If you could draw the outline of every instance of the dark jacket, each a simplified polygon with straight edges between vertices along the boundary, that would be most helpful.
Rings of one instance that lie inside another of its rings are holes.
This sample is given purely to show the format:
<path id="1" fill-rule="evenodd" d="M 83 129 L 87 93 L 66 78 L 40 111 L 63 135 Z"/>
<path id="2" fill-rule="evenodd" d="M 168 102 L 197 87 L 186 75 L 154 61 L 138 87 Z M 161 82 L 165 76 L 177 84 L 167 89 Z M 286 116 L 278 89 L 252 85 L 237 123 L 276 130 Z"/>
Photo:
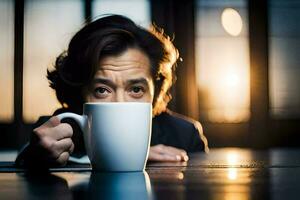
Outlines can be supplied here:
<path id="1" fill-rule="evenodd" d="M 168 146 L 172 146 L 178 148 L 183 149 L 188 152 L 192 152 L 203 151 L 208 152 L 208 147 L 207 140 L 203 133 L 202 125 L 197 121 L 188 118 L 168 110 L 153 118 L 152 125 L 152 131 L 151 146 L 159 144 L 163 144 Z M 72 156 L 76 156 L 79 157 L 86 154 L 83 139 L 83 135 L 78 125 L 74 120 L 70 119 L 65 119 L 61 122 L 69 123 L 73 129 L 73 134 L 72 138 L 75 148 Z M 36 166 L 37 162 L 41 163 L 40 158 L 36 158 L 36 153 L 32 151 L 37 151 L 31 145 L 27 145 L 19 154 L 16 160 L 16 165 L 21 167 L 25 166 Z M 41 117 L 36 123 L 33 127 L 38 127 L 44 123 L 51 117 L 49 116 L 45 117 Z M 63 110 L 58 110 L 53 114 L 56 115 L 67 111 Z M 32 137 L 31 140 L 35 140 Z"/>

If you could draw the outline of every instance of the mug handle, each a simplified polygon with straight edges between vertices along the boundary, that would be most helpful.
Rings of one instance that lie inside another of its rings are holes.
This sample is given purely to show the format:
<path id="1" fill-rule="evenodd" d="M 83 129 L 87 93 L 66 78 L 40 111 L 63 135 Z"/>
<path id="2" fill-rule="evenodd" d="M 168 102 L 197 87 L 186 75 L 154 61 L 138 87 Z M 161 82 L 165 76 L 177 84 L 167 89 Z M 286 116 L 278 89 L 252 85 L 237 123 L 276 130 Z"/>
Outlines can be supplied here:
<path id="1" fill-rule="evenodd" d="M 84 131 L 85 128 L 84 128 L 87 122 L 87 118 L 86 115 L 79 115 L 74 113 L 68 112 L 64 113 L 63 113 L 56 116 L 57 117 L 58 117 L 60 121 L 65 118 L 70 118 L 76 121 L 79 125 L 83 133 Z"/>

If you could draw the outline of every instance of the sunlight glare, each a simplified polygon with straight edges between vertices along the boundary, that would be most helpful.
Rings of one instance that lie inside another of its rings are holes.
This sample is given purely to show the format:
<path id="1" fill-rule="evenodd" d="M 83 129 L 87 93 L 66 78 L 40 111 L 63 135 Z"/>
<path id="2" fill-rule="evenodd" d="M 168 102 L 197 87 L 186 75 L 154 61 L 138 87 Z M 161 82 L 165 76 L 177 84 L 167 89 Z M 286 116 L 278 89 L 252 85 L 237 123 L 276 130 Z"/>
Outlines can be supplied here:
<path id="1" fill-rule="evenodd" d="M 226 158 L 227 158 L 227 162 L 229 165 L 233 165 L 237 164 L 238 158 L 238 156 L 236 152 L 228 152 Z"/>
<path id="2" fill-rule="evenodd" d="M 227 176 L 229 180 L 236 180 L 237 178 L 237 169 L 235 168 L 229 168 L 228 171 Z"/>
<path id="3" fill-rule="evenodd" d="M 233 87 L 231 88 L 238 86 L 239 82 L 240 81 L 238 76 L 237 74 L 233 72 L 234 73 L 228 73 L 225 77 L 225 82 L 228 87 Z"/>
<path id="4" fill-rule="evenodd" d="M 212 109 L 208 114 L 209 120 L 216 122 L 237 122 L 243 121 L 247 119 L 249 115 L 246 108 L 248 103 L 247 92 L 248 82 L 247 78 L 240 78 L 247 76 L 247 71 L 242 70 L 243 68 L 234 64 L 226 63 L 222 66 L 224 67 L 219 67 L 218 70 L 214 70 L 209 87 L 211 88 L 210 100 L 212 105 L 216 106 L 216 109 Z"/>

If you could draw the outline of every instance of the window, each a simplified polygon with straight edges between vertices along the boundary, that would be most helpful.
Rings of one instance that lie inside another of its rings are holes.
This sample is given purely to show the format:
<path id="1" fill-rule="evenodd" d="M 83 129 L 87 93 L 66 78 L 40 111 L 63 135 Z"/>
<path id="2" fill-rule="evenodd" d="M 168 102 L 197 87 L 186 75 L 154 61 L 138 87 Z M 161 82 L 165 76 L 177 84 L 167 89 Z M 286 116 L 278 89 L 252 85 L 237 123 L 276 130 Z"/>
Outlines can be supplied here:
<path id="1" fill-rule="evenodd" d="M 269 15 L 269 64 L 270 96 L 270 107 L 271 116 L 276 119 L 288 119 L 299 118 L 300 114 L 300 61 L 299 57 L 300 47 L 300 28 L 299 24 L 300 18 L 300 1 L 284 0 L 269 0 L 269 7 L 270 8 Z"/>
<path id="2" fill-rule="evenodd" d="M 195 49 L 196 59 L 197 75 L 200 97 L 199 101 L 201 105 L 201 118 L 211 122 L 227 122 L 234 123 L 248 121 L 250 113 L 249 106 L 250 108 L 249 63 L 248 25 L 247 0 L 218 1 L 198 0 L 197 5 L 195 25 L 196 33 L 196 51 Z"/>
<path id="3" fill-rule="evenodd" d="M 14 98 L 14 76 L 13 72 L 14 68 L 14 3 L 9 0 L 1 0 L 0 3 L 0 62 L 0 100 L 1 104 L 0 111 L 0 122 L 9 122 L 13 120 Z"/>
<path id="4" fill-rule="evenodd" d="M 62 51 L 66 49 L 70 39 L 84 23 L 83 3 L 79 0 L 47 0 L 49 1 L 27 0 L 25 4 L 24 31 L 24 72 L 23 93 L 24 122 L 33 122 L 37 120 L 40 115 L 51 115 L 60 105 L 57 100 L 54 92 L 50 87 L 46 75 L 47 69 L 51 69 L 56 58 Z"/>
<path id="5" fill-rule="evenodd" d="M 148 0 L 113 0 L 115 1 L 107 0 L 94 0 L 93 3 L 92 8 L 93 18 L 98 17 L 104 14 L 118 14 L 126 16 L 133 20 L 136 23 L 145 27 L 148 27 L 150 24 L 150 4 Z"/>

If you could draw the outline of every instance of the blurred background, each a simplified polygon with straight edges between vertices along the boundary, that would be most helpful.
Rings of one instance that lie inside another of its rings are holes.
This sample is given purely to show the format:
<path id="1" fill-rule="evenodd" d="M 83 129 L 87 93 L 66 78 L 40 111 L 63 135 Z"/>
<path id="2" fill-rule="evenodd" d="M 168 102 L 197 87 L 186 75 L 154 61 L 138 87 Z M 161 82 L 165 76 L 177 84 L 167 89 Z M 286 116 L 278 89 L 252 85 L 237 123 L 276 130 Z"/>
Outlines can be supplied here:
<path id="1" fill-rule="evenodd" d="M 51 69 L 56 57 L 67 48 L 70 38 L 87 22 L 105 14 L 121 14 L 130 18 L 140 25 L 147 27 L 153 22 L 164 29 L 166 34 L 170 35 L 179 51 L 182 62 L 178 63 L 176 85 L 172 88 L 173 99 L 169 105 L 170 109 L 201 121 L 211 147 L 239 147 L 262 148 L 300 146 L 300 59 L 298 55 L 300 51 L 300 0 L 191 0 L 187 1 L 165 0 L 17 0 L 0 0 L 0 144 L 0 149 L 12 149 L 19 148 L 28 140 L 33 123 L 42 115 L 50 115 L 60 106 L 46 79 L 46 69 Z"/>

